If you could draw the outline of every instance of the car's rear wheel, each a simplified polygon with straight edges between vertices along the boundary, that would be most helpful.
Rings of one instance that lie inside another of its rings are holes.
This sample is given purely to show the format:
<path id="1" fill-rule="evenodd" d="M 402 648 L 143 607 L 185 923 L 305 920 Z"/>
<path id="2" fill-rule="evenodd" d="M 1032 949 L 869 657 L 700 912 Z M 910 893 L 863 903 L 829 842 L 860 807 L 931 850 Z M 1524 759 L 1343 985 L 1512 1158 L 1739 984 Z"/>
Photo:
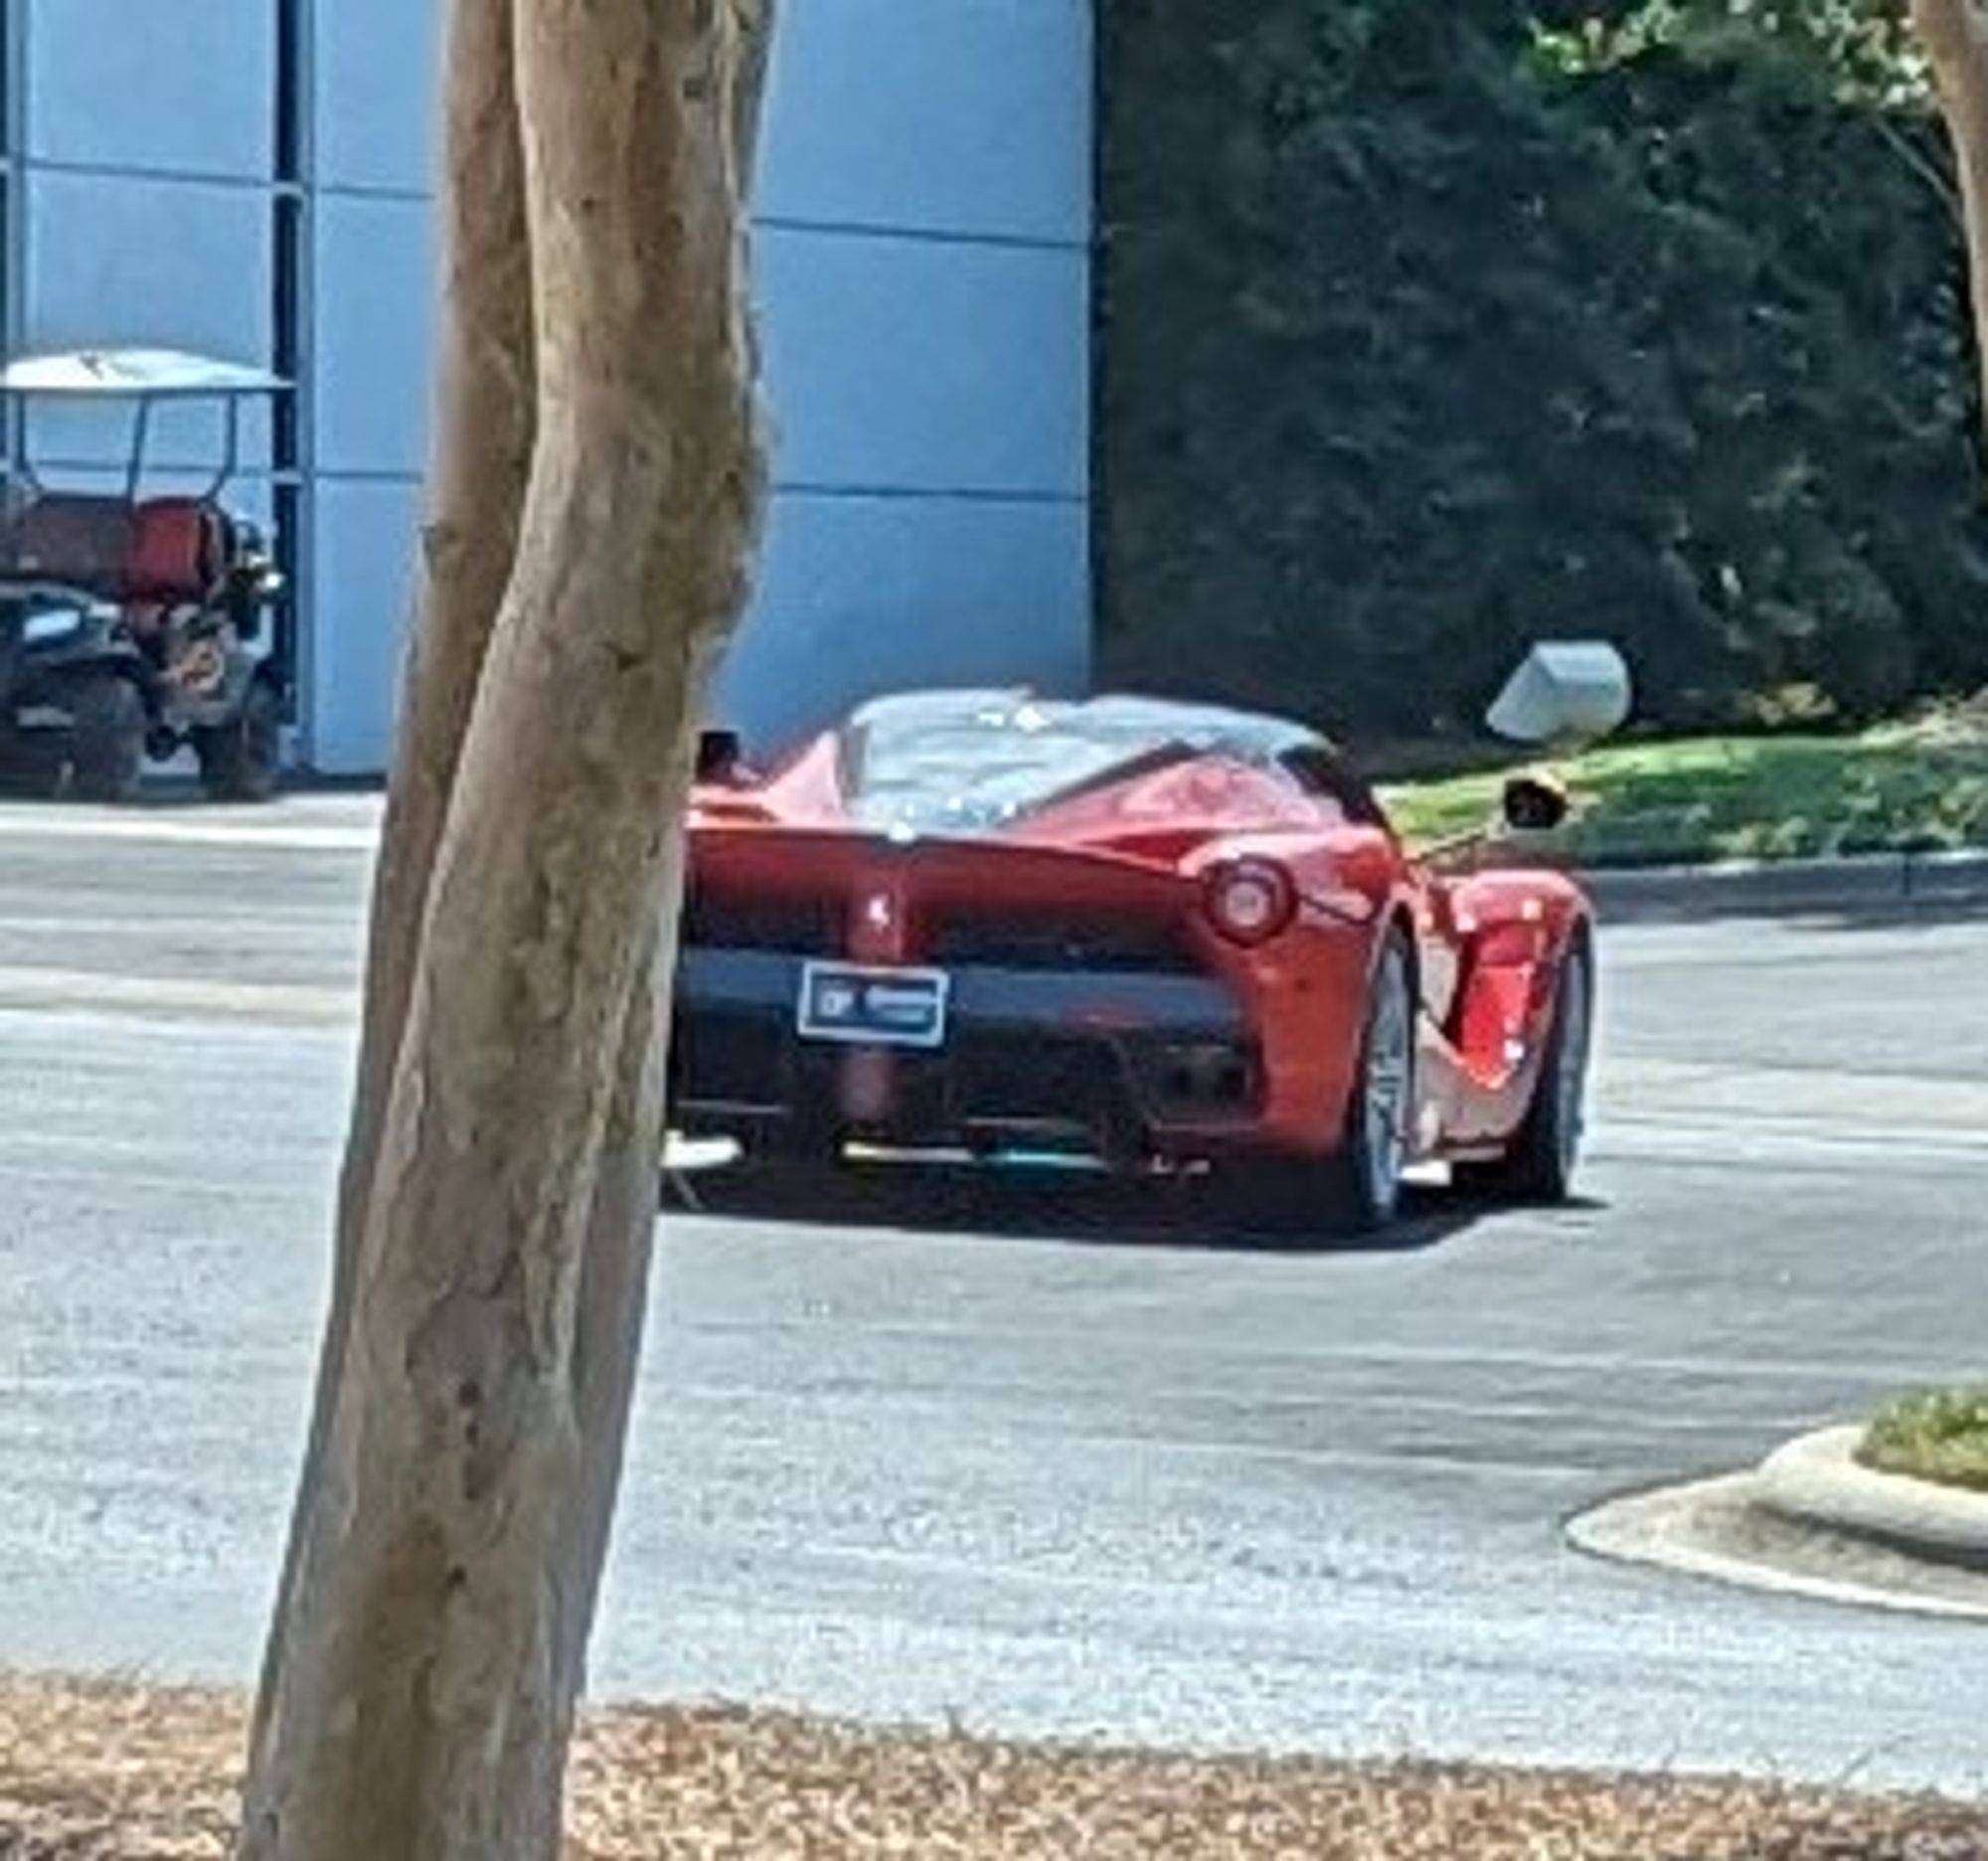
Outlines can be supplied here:
<path id="1" fill-rule="evenodd" d="M 1411 954 L 1407 938 L 1398 930 L 1389 933 L 1371 983 L 1358 1060 L 1340 1144 L 1332 1154 L 1317 1161 L 1261 1163 L 1250 1172 L 1257 1194 L 1250 1198 L 1278 1238 L 1312 1242 L 1333 1235 L 1370 1235 L 1385 1229 L 1399 1216 L 1414 1121 L 1416 1005 Z"/>
<path id="2" fill-rule="evenodd" d="M 1584 1133 L 1588 1080 L 1591 1060 L 1595 985 L 1591 941 L 1585 931 L 1577 932 L 1563 961 L 1551 1024 L 1533 1099 L 1525 1120 L 1503 1157 L 1492 1162 L 1458 1166 L 1458 1185 L 1477 1194 L 1502 1200 L 1540 1204 L 1564 1203 L 1572 1195 Z"/>

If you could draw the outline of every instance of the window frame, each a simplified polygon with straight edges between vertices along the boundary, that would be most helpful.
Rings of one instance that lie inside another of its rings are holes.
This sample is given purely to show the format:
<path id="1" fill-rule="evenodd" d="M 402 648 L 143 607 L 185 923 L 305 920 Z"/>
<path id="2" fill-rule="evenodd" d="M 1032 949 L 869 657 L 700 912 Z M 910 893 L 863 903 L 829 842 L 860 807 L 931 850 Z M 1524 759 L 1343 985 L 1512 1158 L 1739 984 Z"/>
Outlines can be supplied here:
<path id="1" fill-rule="evenodd" d="M 314 0 L 273 0 L 275 25 L 271 78 L 270 313 L 271 367 L 290 387 L 275 398 L 271 416 L 271 491 L 273 547 L 285 587 L 271 644 L 286 695 L 286 723 L 294 727 L 300 722 L 302 690 L 310 675 L 311 467 L 314 454 L 309 384 L 313 373 L 313 76 Z"/>

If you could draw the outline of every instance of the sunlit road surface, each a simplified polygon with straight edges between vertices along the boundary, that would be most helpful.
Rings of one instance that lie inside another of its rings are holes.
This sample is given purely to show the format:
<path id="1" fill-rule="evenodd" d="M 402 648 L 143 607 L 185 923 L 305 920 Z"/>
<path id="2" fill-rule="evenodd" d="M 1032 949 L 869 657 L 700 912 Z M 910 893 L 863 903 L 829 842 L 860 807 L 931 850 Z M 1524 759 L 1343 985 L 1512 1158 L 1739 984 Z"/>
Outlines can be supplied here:
<path id="1" fill-rule="evenodd" d="M 595 1681 L 600 1693 L 763 1699 L 880 1717 L 1177 1742 L 1734 1769 L 1979 1788 L 1988 1682 L 1984 1631 L 1778 1601 L 1589 1563 L 1561 1548 L 1560 1520 L 1604 1493 L 1748 1460 L 1789 1432 L 1854 1412 L 1898 1384 L 1988 1369 L 1988 919 L 1617 930 L 1604 939 L 1606 1062 L 1586 1207 L 1471 1221 L 1437 1197 L 1398 1251 L 1282 1258 L 1226 1248 L 1152 1205 L 1052 1188 L 944 1195 L 936 1222 L 902 1194 L 827 1224 L 671 1222 Z M 317 799 L 249 815 L 0 810 L 0 1663 L 112 1666 L 238 1681 L 251 1674 L 283 1526 L 310 1374 L 346 1075 L 371 804 Z"/>

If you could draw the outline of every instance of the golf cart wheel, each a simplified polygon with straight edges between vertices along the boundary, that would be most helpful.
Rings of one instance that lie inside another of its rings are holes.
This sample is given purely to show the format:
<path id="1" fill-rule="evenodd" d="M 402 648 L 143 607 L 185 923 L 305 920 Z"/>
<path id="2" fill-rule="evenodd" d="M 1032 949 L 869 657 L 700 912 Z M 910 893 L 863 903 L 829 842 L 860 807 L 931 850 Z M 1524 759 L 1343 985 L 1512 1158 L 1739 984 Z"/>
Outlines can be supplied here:
<path id="1" fill-rule="evenodd" d="M 193 740 L 205 790 L 212 800 L 224 802 L 262 802 L 274 797 L 280 772 L 281 698 L 275 687 L 265 679 L 256 678 L 249 683 L 238 714 L 227 723 L 195 732 Z"/>
<path id="2" fill-rule="evenodd" d="M 75 682 L 67 695 L 72 721 L 71 766 L 74 792 L 84 801 L 114 804 L 133 799 L 143 775 L 149 727 L 144 697 L 133 682 L 115 673 L 104 672 Z"/>

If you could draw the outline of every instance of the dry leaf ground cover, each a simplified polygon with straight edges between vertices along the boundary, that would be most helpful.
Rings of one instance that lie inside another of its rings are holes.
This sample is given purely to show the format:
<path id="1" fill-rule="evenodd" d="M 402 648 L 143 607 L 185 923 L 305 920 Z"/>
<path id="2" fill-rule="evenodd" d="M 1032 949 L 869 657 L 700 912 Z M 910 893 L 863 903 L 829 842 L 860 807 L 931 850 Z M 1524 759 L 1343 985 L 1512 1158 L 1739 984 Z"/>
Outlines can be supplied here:
<path id="1" fill-rule="evenodd" d="M 879 1734 L 767 1714 L 616 1710 L 591 1719 L 575 1759 L 572 1861 L 746 1857 L 752 1861 L 840 1861 L 844 1857 L 992 1861 L 1164 1861 L 1188 1856 L 1238 1861 L 1988 1861 L 1988 1810 L 1938 1802 L 1785 1790 L 1743 1782 L 1604 1778 L 1402 1765 L 1374 1767 L 1057 1751 L 953 1737 Z M 0 1682 L 0 1861 L 205 1861 L 225 1854 L 243 1720 L 238 1698 L 118 1684 L 24 1679 Z"/>

